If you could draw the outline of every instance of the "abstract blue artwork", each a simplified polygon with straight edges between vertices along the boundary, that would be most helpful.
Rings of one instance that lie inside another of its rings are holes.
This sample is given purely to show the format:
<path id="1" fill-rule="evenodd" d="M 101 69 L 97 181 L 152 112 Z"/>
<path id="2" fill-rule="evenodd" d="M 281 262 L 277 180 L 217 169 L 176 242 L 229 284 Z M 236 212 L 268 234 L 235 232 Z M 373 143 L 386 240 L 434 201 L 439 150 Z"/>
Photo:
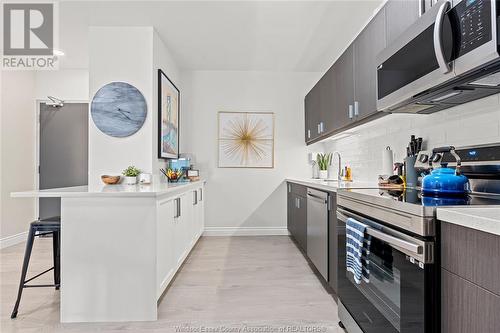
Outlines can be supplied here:
<path id="1" fill-rule="evenodd" d="M 112 82 L 100 88 L 95 95 L 91 104 L 91 114 L 94 124 L 104 133 L 113 137 L 127 137 L 137 132 L 144 124 L 147 114 L 147 107 L 145 98 L 139 90 L 130 84 L 123 82 Z"/>

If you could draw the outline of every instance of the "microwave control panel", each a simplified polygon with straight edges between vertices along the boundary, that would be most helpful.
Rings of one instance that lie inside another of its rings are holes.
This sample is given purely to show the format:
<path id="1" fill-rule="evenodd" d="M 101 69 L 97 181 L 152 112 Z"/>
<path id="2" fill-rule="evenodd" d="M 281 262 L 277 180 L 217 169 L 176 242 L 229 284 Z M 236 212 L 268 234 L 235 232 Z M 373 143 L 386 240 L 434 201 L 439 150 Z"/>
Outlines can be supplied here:
<path id="1" fill-rule="evenodd" d="M 459 57 L 473 50 L 491 40 L 492 36 L 492 25 L 491 12 L 494 1 L 486 0 L 464 0 L 459 3 L 450 11 L 450 16 L 459 22 L 456 27 L 460 30 L 454 35 L 458 38 L 456 42 L 458 57 Z"/>

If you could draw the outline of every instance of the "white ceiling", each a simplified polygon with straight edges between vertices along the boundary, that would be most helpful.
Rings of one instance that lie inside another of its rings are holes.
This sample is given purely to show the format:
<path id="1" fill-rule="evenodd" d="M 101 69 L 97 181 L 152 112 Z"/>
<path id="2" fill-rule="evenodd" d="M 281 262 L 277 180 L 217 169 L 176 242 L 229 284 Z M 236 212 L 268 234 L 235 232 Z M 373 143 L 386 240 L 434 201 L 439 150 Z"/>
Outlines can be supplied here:
<path id="1" fill-rule="evenodd" d="M 187 70 L 253 70 L 276 71 L 325 71 L 345 48 L 366 23 L 384 0 L 355 1 L 348 1 L 97 1 L 68 1 L 60 3 L 60 47 L 67 53 L 61 63 L 61 68 L 88 68 L 88 50 L 87 26 L 154 26 L 170 50 L 180 67 Z"/>

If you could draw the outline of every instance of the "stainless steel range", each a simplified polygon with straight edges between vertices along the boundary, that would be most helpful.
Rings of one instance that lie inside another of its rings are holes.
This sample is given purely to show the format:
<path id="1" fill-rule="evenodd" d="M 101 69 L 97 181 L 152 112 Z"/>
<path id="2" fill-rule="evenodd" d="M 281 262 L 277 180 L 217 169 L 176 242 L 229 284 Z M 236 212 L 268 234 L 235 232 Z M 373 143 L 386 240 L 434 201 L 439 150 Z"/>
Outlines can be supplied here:
<path id="1" fill-rule="evenodd" d="M 473 192 L 467 197 L 424 197 L 418 188 L 402 189 L 354 189 L 338 191 L 337 196 L 338 254 L 338 288 L 340 325 L 346 327 L 348 332 L 383 333 L 399 332 L 404 333 L 420 333 L 439 332 L 440 318 L 439 296 L 440 292 L 439 265 L 439 248 L 440 226 L 436 218 L 436 208 L 442 206 L 477 205 L 500 205 L 500 144 L 483 146 L 467 147 L 455 150 L 462 160 L 462 173 L 469 178 Z M 369 280 L 356 283 L 352 273 L 346 271 L 346 223 L 348 219 L 353 219 L 366 225 L 365 235 L 370 238 L 370 248 L 366 258 L 369 263 Z M 421 165 L 429 165 L 428 161 L 453 166 L 454 159 L 445 153 L 440 156 L 421 157 Z"/>

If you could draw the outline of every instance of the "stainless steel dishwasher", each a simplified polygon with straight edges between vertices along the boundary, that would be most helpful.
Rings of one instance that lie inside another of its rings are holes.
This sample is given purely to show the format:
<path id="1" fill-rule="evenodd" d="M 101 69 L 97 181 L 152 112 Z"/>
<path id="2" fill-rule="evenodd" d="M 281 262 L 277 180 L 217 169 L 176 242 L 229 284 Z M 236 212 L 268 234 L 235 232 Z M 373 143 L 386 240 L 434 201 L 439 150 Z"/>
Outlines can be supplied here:
<path id="1" fill-rule="evenodd" d="M 328 193 L 308 188 L 307 191 L 307 254 L 308 256 L 325 280 L 328 281 Z"/>

